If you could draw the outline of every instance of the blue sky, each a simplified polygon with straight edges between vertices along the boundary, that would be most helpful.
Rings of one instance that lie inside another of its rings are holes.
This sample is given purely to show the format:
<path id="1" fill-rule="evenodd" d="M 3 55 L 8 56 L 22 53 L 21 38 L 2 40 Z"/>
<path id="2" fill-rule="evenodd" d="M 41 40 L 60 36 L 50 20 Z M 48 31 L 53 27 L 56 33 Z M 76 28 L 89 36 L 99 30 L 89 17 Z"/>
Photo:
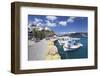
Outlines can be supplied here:
<path id="1" fill-rule="evenodd" d="M 62 34 L 60 33 L 64 34 L 62 33 L 75 32 L 87 32 L 88 30 L 88 17 L 82 17 L 68 16 L 54 16 L 40 15 L 28 15 L 28 25 L 32 24 L 37 25 L 39 25 L 44 27 L 45 26 L 49 27 L 51 29 L 57 33 L 55 34 L 60 34 L 58 33 Z"/>

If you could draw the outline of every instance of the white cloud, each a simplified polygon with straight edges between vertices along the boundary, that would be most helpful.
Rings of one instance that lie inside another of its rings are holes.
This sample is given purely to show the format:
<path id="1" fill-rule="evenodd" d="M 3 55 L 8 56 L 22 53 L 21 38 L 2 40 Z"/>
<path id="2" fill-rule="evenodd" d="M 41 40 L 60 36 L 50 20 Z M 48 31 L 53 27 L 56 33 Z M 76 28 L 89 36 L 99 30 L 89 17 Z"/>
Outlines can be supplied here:
<path id="1" fill-rule="evenodd" d="M 44 21 L 47 23 L 43 23 L 43 20 L 39 18 L 34 18 L 33 24 L 39 26 L 45 26 L 46 25 L 50 27 L 56 27 L 57 25 L 58 24 L 62 26 L 67 26 L 69 22 L 70 23 L 73 23 L 76 17 L 70 17 L 65 21 L 56 21 L 58 22 L 54 21 L 58 18 L 55 16 L 46 16 L 47 20 Z"/>
<path id="2" fill-rule="evenodd" d="M 44 26 L 44 23 L 43 25 L 40 21 L 38 24 L 37 22 L 37 26 Z"/>
<path id="3" fill-rule="evenodd" d="M 66 26 L 67 25 L 67 21 L 60 21 L 59 24 L 63 26 Z"/>
<path id="4" fill-rule="evenodd" d="M 57 17 L 55 16 L 46 16 L 47 19 L 53 21 L 57 19 Z"/>
<path id="5" fill-rule="evenodd" d="M 33 22 L 34 25 L 36 25 L 42 22 L 44 20 L 37 18 L 35 18 Z"/>
<path id="6" fill-rule="evenodd" d="M 37 18 L 33 19 L 37 22 L 41 22 L 43 20 L 38 18 Z"/>
<path id="7" fill-rule="evenodd" d="M 47 20 L 46 21 L 46 25 L 50 27 L 55 27 L 56 25 L 56 23 L 51 22 Z"/>
<path id="8" fill-rule="evenodd" d="M 73 23 L 76 17 L 70 17 L 67 19 L 67 23 Z"/>
<path id="9" fill-rule="evenodd" d="M 59 24 L 63 26 L 67 26 L 69 22 L 70 23 L 73 23 L 76 17 L 70 17 L 65 21 L 60 21 Z"/>

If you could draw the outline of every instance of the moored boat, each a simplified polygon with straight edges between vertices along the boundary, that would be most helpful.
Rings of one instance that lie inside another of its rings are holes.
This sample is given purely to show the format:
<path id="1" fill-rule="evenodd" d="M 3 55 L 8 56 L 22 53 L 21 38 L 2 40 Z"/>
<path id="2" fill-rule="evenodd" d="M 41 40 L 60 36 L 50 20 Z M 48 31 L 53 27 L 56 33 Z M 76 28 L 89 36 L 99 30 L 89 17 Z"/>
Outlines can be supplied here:
<path id="1" fill-rule="evenodd" d="M 62 44 L 63 46 L 64 51 L 72 51 L 77 49 L 83 46 L 83 44 L 82 44 L 79 42 L 77 42 L 81 39 L 77 38 L 73 38 L 67 37 L 62 37 L 62 40 L 61 38 L 58 40 L 61 46 Z"/>

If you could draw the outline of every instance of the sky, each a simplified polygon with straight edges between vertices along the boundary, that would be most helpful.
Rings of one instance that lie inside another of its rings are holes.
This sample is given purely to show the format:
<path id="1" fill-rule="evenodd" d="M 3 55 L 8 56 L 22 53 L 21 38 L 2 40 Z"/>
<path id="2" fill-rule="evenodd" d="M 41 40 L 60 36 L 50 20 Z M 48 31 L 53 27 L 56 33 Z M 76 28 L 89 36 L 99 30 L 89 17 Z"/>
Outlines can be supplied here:
<path id="1" fill-rule="evenodd" d="M 28 25 L 32 25 L 32 24 L 41 26 L 45 27 L 46 26 L 50 28 L 52 30 L 57 34 L 62 34 L 72 32 L 87 32 L 88 30 L 88 17 L 83 17 L 69 16 L 55 16 L 51 15 L 53 16 L 48 15 L 50 16 L 46 15 L 28 15 Z"/>

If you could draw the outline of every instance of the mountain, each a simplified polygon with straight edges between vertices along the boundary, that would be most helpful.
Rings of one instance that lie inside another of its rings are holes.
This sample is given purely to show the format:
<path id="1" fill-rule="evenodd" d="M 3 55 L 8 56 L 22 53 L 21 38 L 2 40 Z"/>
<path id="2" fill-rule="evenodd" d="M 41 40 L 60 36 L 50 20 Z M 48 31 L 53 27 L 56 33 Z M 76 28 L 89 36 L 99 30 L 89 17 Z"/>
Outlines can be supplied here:
<path id="1" fill-rule="evenodd" d="M 63 36 L 76 37 L 78 38 L 83 37 L 88 37 L 88 34 L 85 32 L 79 32 L 77 33 L 71 33 L 61 35 Z"/>

